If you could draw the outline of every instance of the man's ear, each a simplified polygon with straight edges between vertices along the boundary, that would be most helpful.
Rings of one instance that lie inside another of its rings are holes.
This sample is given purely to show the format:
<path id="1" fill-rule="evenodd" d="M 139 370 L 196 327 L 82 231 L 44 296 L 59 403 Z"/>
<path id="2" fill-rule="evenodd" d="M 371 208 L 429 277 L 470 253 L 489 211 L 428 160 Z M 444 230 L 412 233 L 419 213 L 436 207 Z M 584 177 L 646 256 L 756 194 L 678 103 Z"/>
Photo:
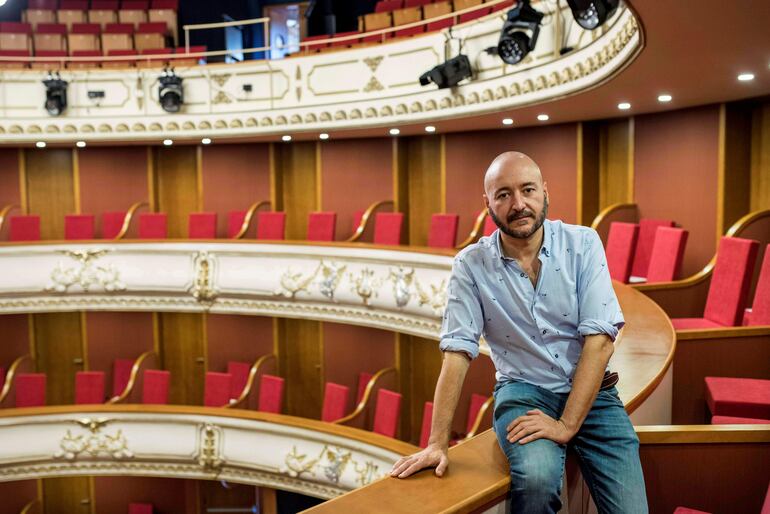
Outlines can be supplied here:
<path id="1" fill-rule="evenodd" d="M 544 193 L 546 196 L 548 195 L 547 182 L 543 182 L 543 189 Z"/>
<path id="2" fill-rule="evenodd" d="M 482 196 L 483 198 L 484 204 L 487 209 L 489 208 L 489 200 L 488 196 L 484 193 Z"/>

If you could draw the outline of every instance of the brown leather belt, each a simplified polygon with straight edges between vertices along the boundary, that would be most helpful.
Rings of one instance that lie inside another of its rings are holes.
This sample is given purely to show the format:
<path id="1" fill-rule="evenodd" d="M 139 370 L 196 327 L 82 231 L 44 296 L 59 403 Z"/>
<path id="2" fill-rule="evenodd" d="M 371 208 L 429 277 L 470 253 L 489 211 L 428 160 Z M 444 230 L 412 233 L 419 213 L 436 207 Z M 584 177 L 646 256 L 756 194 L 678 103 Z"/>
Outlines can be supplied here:
<path id="1" fill-rule="evenodd" d="M 606 371 L 600 386 L 600 390 L 605 390 L 610 388 L 616 385 L 619 380 L 619 376 L 617 372 L 612 372 Z"/>

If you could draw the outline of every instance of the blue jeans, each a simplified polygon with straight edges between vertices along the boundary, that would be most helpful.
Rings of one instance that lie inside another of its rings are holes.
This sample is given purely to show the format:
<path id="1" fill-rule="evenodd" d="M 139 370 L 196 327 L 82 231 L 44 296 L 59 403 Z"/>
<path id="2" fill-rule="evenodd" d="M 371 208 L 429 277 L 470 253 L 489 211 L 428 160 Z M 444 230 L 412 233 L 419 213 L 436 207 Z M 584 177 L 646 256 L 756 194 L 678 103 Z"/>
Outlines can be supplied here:
<path id="1" fill-rule="evenodd" d="M 599 392 L 595 401 L 578 433 L 566 446 L 547 439 L 540 439 L 524 444 L 508 442 L 506 427 L 515 419 L 533 409 L 538 409 L 555 419 L 559 419 L 569 394 L 554 393 L 540 387 L 519 381 L 499 382 L 495 388 L 494 428 L 500 445 L 509 462 L 511 481 L 511 514 L 556 513 L 561 507 L 560 497 L 568 446 L 577 454 L 583 477 L 588 486 L 599 513 L 616 514 L 646 514 L 648 510 L 644 480 L 639 457 L 639 441 L 614 387 Z"/>

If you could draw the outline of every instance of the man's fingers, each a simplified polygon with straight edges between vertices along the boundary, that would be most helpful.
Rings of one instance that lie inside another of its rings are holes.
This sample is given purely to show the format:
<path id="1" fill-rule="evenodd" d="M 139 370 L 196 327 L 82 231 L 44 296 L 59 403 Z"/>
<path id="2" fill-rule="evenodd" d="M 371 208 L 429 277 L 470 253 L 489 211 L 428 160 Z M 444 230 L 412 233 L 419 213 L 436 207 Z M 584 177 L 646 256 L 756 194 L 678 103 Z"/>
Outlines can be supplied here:
<path id="1" fill-rule="evenodd" d="M 527 415 L 539 415 L 543 414 L 541 410 L 537 409 L 532 409 L 534 410 L 527 411 Z"/>
<path id="2" fill-rule="evenodd" d="M 507 426 L 506 431 L 509 432 L 517 425 L 528 418 L 527 414 L 522 416 L 520 416 L 515 419 Z"/>
<path id="3" fill-rule="evenodd" d="M 447 468 L 449 462 L 447 457 L 443 455 L 438 465 L 435 470 L 435 474 L 440 477 L 443 476 L 444 473 Z"/>
<path id="4" fill-rule="evenodd" d="M 544 437 L 544 432 L 543 430 L 539 430 L 525 437 L 519 441 L 519 444 L 526 444 L 530 442 L 541 438 Z"/>
<path id="5" fill-rule="evenodd" d="M 399 478 L 405 478 L 418 471 L 431 465 L 432 464 L 427 462 L 423 459 L 418 459 L 398 475 Z"/>
<path id="6" fill-rule="evenodd" d="M 408 456 L 400 459 L 394 466 L 391 472 L 391 476 L 397 476 L 407 468 L 410 464 L 414 456 Z"/>

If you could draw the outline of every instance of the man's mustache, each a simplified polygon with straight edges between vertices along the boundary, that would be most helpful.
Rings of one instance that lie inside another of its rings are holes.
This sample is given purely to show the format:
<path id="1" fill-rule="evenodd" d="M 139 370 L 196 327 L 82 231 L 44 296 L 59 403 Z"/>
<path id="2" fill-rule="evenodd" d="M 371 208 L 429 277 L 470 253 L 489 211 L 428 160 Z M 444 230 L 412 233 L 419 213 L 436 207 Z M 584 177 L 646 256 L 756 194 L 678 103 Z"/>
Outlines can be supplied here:
<path id="1" fill-rule="evenodd" d="M 508 223 L 510 223 L 516 220 L 521 219 L 528 217 L 534 217 L 534 213 L 528 210 L 524 210 L 519 212 L 510 214 L 507 218 L 506 217 Z"/>

